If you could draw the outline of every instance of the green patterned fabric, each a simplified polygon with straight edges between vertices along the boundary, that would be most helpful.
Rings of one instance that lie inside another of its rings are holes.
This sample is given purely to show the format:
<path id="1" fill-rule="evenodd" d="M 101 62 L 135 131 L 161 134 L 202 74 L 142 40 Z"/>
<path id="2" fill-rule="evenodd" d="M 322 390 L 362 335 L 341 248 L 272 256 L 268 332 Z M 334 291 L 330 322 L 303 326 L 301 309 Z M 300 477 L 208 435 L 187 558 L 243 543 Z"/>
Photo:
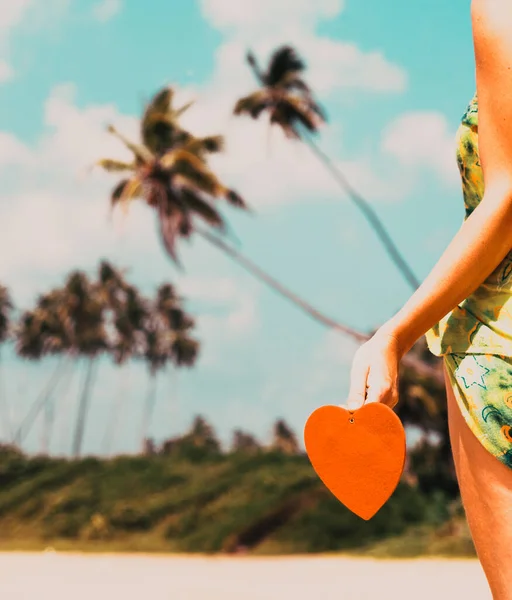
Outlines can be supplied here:
<path id="1" fill-rule="evenodd" d="M 478 289 L 433 327 L 426 335 L 428 345 L 432 353 L 439 356 L 452 353 L 474 353 L 495 354 L 512 357 L 512 250 L 489 277 L 480 285 Z M 456 137 L 457 160 L 461 176 L 466 218 L 470 215 L 482 199 L 484 192 L 483 172 L 480 164 L 478 150 L 478 100 L 476 94 L 469 104 L 462 118 Z"/>
<path id="2" fill-rule="evenodd" d="M 485 448 L 508 467 L 512 467 L 512 358 L 490 354 L 449 354 L 444 357 L 444 362 L 456 400 L 469 427 Z"/>

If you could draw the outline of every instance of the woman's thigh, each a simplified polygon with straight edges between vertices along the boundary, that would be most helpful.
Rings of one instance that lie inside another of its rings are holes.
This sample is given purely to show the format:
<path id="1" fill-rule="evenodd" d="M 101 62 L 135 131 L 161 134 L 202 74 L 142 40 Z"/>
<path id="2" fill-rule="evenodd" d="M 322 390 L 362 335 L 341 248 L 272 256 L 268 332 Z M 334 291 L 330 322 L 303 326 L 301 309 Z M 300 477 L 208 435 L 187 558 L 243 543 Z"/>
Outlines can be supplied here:
<path id="1" fill-rule="evenodd" d="M 445 370 L 448 404 L 448 413 L 450 437 L 459 485 L 467 519 L 479 558 L 488 580 L 495 600 L 512 600 L 512 468 L 508 467 L 486 450 L 469 428 L 460 410 L 454 395 L 449 378 Z"/>

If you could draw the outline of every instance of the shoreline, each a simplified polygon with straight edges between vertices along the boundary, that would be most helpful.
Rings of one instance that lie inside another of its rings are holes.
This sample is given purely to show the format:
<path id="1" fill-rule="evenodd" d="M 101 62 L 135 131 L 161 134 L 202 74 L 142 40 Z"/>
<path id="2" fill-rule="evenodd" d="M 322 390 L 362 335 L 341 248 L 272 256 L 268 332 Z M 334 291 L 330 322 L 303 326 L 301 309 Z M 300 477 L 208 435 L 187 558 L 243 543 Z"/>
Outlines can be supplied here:
<path id="1" fill-rule="evenodd" d="M 74 557 L 98 556 L 127 558 L 131 557 L 153 559 L 164 558 L 193 561 L 240 562 L 262 562 L 317 561 L 334 560 L 348 562 L 370 562 L 374 563 L 391 562 L 428 562 L 479 563 L 478 558 L 474 557 L 434 556 L 403 557 L 379 557 L 339 553 L 284 554 L 274 555 L 240 554 L 179 553 L 165 552 L 94 550 L 60 550 L 49 546 L 41 550 L 28 550 L 18 549 L 6 550 L 0 549 L 0 557 L 8 555 L 23 555 L 27 556 L 56 555 Z"/>

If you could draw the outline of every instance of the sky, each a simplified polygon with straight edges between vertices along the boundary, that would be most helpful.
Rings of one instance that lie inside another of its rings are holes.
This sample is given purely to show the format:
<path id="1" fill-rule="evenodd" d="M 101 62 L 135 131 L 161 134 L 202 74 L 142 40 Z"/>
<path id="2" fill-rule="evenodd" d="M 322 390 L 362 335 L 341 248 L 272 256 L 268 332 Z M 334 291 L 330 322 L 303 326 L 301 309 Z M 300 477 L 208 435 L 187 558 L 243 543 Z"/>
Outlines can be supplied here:
<path id="1" fill-rule="evenodd" d="M 394 0 L 392 8 L 378 0 L 150 0 L 0 0 L 0 282 L 9 288 L 19 310 L 30 307 L 37 295 L 61 283 L 72 268 L 93 272 L 103 257 L 126 269 L 128 279 L 150 295 L 162 281 L 175 284 L 197 322 L 196 335 L 203 345 L 197 366 L 188 371 L 170 371 L 161 375 L 151 433 L 157 442 L 185 431 L 197 413 L 208 418 L 226 445 L 234 428 L 243 428 L 268 443 L 274 421 L 283 417 L 301 438 L 307 416 L 321 404 L 344 404 L 355 343 L 317 324 L 198 238 L 179 246 L 185 271 L 179 272 L 161 249 L 153 214 L 141 203 L 132 205 L 128 214 L 109 215 L 109 194 L 117 178 L 90 168 L 99 157 L 126 158 L 125 150 L 105 131 L 109 122 L 136 140 L 137 120 L 146 101 L 164 84 L 175 87 L 178 102 L 194 101 L 182 124 L 198 135 L 224 134 L 227 149 L 210 163 L 226 184 L 238 190 L 253 210 L 248 216 L 228 207 L 224 212 L 246 255 L 322 311 L 359 331 L 369 331 L 391 317 L 409 297 L 410 290 L 362 216 L 306 146 L 286 139 L 266 122 L 232 116 L 235 100 L 255 89 L 256 83 L 243 58 L 250 47 L 264 64 L 275 47 L 291 43 L 307 62 L 306 78 L 330 117 L 317 142 L 361 193 L 369 200 L 420 280 L 427 275 L 462 222 L 463 207 L 453 141 L 460 118 L 474 91 L 474 66 L 468 2 Z M 132 453 L 140 448 L 141 416 L 148 380 L 144 366 L 131 364 L 119 370 L 104 359 L 99 365 L 84 442 L 85 453 Z M 35 364 L 17 359 L 10 348 L 3 349 L 0 371 L 1 406 L 0 435 L 4 441 L 28 411 L 56 366 L 50 359 Z M 66 371 L 54 396 L 55 423 L 49 450 L 56 454 L 69 453 L 84 365 L 76 364 Z M 40 416 L 23 445 L 30 453 L 41 450 L 44 415 Z"/>

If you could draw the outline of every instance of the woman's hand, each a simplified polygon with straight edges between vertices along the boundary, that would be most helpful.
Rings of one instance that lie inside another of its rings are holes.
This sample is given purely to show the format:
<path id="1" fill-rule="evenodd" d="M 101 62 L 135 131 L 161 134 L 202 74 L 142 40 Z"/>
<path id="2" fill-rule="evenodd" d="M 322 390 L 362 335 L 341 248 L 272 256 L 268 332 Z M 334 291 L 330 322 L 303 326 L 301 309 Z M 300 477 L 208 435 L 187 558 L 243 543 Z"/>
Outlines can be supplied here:
<path id="1" fill-rule="evenodd" d="M 360 408 L 363 404 L 371 402 L 380 402 L 392 408 L 398 403 L 398 367 L 402 355 L 397 338 L 393 335 L 379 330 L 375 335 L 357 350 L 352 363 L 350 389 L 347 402 L 348 409 L 352 411 Z"/>

